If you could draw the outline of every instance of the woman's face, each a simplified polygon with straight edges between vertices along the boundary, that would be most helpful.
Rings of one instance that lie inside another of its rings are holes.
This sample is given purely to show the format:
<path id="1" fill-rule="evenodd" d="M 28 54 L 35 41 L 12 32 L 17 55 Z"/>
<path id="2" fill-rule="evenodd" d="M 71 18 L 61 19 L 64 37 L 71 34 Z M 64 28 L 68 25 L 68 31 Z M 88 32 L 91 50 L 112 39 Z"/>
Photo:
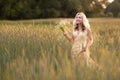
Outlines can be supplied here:
<path id="1" fill-rule="evenodd" d="M 82 17 L 82 15 L 78 14 L 78 16 L 77 14 L 75 18 L 76 20 L 76 24 L 81 24 L 83 20 Z"/>

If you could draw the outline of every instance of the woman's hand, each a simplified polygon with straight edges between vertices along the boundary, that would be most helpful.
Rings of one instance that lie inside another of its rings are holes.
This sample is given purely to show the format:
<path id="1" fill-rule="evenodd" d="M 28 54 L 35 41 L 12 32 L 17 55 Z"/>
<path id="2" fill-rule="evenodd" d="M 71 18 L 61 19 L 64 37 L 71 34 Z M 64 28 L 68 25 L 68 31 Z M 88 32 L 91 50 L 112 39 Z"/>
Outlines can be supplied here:
<path id="1" fill-rule="evenodd" d="M 83 51 L 87 51 L 88 49 L 88 47 L 83 47 Z"/>

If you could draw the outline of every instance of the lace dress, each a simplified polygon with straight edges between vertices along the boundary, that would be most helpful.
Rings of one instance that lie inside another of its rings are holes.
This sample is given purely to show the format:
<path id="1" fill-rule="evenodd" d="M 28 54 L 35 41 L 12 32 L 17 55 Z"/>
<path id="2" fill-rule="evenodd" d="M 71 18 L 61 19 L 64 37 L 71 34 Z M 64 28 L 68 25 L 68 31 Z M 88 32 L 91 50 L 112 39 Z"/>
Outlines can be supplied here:
<path id="1" fill-rule="evenodd" d="M 87 43 L 87 31 L 86 30 L 84 31 L 78 31 L 80 32 L 76 31 L 73 31 L 74 41 L 73 45 L 72 46 L 71 55 L 74 63 L 78 63 L 76 64 L 83 62 L 84 61 L 87 65 L 88 66 L 91 68 L 94 68 L 98 66 L 92 59 L 90 56 L 90 54 L 88 50 L 86 51 L 83 50 L 83 47 L 84 49 Z"/>

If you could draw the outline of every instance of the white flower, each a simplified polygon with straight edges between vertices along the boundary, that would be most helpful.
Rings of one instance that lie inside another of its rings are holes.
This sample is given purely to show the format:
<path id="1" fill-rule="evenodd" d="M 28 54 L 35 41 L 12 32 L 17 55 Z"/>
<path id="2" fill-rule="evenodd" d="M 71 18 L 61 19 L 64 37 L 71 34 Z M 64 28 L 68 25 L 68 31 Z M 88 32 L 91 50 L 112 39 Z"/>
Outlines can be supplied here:
<path id="1" fill-rule="evenodd" d="M 64 32 L 64 28 L 63 27 L 70 25 L 70 22 L 66 20 L 62 20 L 55 26 L 59 28 Z"/>

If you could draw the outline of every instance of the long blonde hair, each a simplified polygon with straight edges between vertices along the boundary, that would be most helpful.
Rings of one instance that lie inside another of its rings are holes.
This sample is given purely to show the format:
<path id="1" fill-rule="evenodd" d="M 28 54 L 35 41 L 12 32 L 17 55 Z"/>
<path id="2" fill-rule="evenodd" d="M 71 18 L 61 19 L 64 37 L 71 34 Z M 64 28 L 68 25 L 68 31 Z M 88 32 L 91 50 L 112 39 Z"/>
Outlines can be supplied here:
<path id="1" fill-rule="evenodd" d="M 86 16 L 83 12 L 78 12 L 75 16 L 73 23 L 73 28 L 74 30 L 77 24 L 76 23 L 76 16 L 78 15 L 82 15 L 82 21 L 83 19 L 82 26 L 83 24 L 82 28 L 83 26 L 83 32 L 85 27 L 86 30 L 86 28 L 90 29 L 90 25 L 88 20 Z"/>

